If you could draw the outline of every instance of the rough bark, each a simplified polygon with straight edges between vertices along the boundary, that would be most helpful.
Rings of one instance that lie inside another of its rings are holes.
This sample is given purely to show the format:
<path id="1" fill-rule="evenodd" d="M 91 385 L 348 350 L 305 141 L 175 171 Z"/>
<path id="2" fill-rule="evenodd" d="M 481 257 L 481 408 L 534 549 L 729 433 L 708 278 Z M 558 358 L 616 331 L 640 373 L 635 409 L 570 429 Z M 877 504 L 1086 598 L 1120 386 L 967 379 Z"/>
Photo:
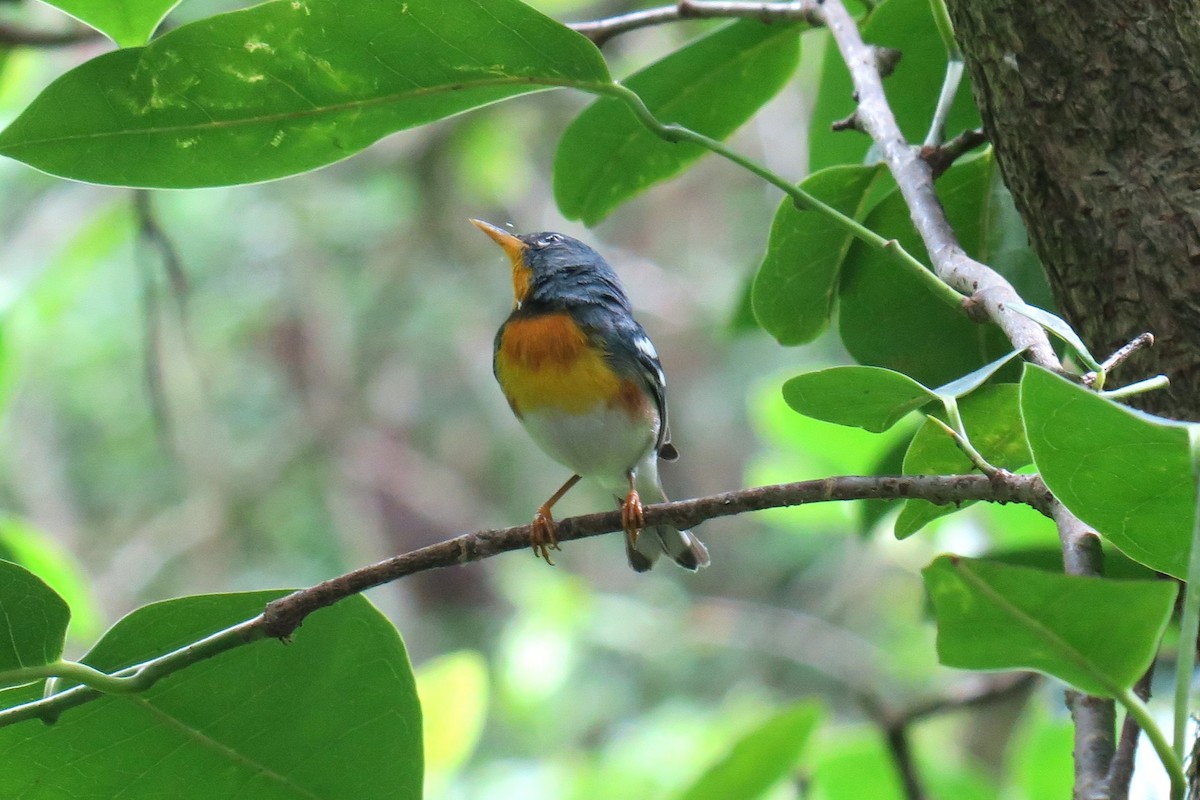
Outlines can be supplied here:
<path id="1" fill-rule="evenodd" d="M 1123 365 L 1112 387 L 1160 372 L 1170 376 L 1172 389 L 1143 396 L 1144 408 L 1170 416 L 1200 420 L 1200 163 L 1200 3 L 1176 0 L 1132 4 L 1065 0 L 947 0 L 997 160 L 1048 274 L 1061 310 L 1100 359 L 1146 329 L 1158 342 Z"/>

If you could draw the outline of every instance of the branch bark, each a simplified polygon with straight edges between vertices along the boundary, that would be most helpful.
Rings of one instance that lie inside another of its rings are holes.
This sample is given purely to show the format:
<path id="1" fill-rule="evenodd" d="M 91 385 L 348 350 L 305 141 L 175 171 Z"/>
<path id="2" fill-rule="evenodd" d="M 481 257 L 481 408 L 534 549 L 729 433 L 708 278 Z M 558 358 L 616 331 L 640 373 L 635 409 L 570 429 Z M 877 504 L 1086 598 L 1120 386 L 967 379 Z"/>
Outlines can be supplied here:
<path id="1" fill-rule="evenodd" d="M 273 601 L 256 617 L 147 662 L 119 671 L 115 675 L 137 677 L 143 690 L 168 675 L 229 650 L 269 638 L 287 640 L 310 614 L 364 590 L 417 573 L 479 561 L 505 552 L 531 547 L 531 525 L 476 531 L 369 565 Z M 644 513 L 647 526 L 664 524 L 692 528 L 705 520 L 765 509 L 830 501 L 919 498 L 938 504 L 956 504 L 972 500 L 1025 503 L 1049 515 L 1054 501 L 1037 475 L 1006 475 L 1000 478 L 977 475 L 885 477 L 847 476 L 751 488 L 694 499 L 647 506 Z M 0 711 L 0 727 L 31 719 L 53 722 L 63 711 L 98 699 L 103 693 L 88 686 L 76 686 L 51 696 Z M 623 530 L 619 510 L 558 520 L 557 537 L 564 542 Z"/>

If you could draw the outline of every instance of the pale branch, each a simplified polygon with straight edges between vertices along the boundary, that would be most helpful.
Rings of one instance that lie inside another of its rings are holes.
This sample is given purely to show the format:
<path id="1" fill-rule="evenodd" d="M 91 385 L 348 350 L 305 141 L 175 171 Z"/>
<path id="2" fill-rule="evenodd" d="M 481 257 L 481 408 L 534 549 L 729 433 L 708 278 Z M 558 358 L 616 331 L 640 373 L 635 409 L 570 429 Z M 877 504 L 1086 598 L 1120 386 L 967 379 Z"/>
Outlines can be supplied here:
<path id="1" fill-rule="evenodd" d="M 615 36 L 642 28 L 685 20 L 711 18 L 750 18 L 769 23 L 803 20 L 813 25 L 819 24 L 815 14 L 818 5 L 816 0 L 800 0 L 796 2 L 748 2 L 742 1 L 724 2 L 712 0 L 681 0 L 673 5 L 636 11 L 621 15 L 589 22 L 572 23 L 568 26 L 585 36 L 599 47 Z"/>
<path id="2" fill-rule="evenodd" d="M 931 168 L 901 133 L 884 91 L 873 48 L 862 40 L 857 25 L 840 0 L 825 0 L 821 5 L 821 15 L 832 35 L 849 70 L 858 104 L 856 113 L 861 129 L 873 138 L 880 155 L 889 168 L 909 209 L 914 227 L 924 242 L 935 272 L 946 283 L 975 299 L 1018 349 L 1028 348 L 1031 360 L 1040 365 L 1058 371 L 1061 367 L 1045 332 L 1037 323 L 1005 308 L 1006 302 L 1020 302 L 1020 297 L 1008 281 L 992 269 L 970 257 L 958 242 L 934 189 Z"/>
<path id="3" fill-rule="evenodd" d="M 864 131 L 870 135 L 893 176 L 908 207 L 915 228 L 925 244 L 935 272 L 947 284 L 969 295 L 973 304 L 999 326 L 1016 349 L 1027 348 L 1030 360 L 1048 369 L 1061 372 L 1061 365 L 1042 326 L 1006 306 L 1022 300 L 1005 277 L 969 256 L 958 241 L 934 189 L 931 167 L 905 139 L 890 108 L 873 56 L 873 49 L 862 41 L 857 25 L 840 0 L 823 0 L 821 13 L 849 70 L 857 99 L 856 116 Z M 1114 701 L 1067 693 L 1075 721 L 1076 795 L 1105 781 L 1115 750 L 1113 731 L 1115 719 Z M 1055 499 L 1051 509 L 1062 539 L 1065 572 L 1076 575 L 1098 575 L 1102 568 L 1102 556 L 1096 536 Z"/>
<path id="4" fill-rule="evenodd" d="M 159 680 L 190 665 L 235 648 L 267 638 L 288 640 L 309 614 L 368 589 L 423 571 L 471 563 L 505 552 L 531 548 L 531 525 L 476 531 L 369 565 L 288 595 L 268 604 L 260 615 L 151 660 L 113 673 L 118 677 L 135 677 L 140 688 L 147 688 Z M 976 501 L 1027 504 L 1048 515 L 1054 501 L 1038 475 L 1006 475 L 990 478 L 982 475 L 914 476 L 846 476 L 751 488 L 688 500 L 646 506 L 646 525 L 670 524 L 684 529 L 710 519 L 766 509 L 833 501 L 918 498 L 942 505 Z M 35 718 L 52 723 L 63 711 L 97 699 L 103 693 L 88 686 L 75 686 L 46 697 L 0 711 L 0 727 Z M 558 520 L 556 534 L 564 542 L 623 530 L 619 510 Z"/>

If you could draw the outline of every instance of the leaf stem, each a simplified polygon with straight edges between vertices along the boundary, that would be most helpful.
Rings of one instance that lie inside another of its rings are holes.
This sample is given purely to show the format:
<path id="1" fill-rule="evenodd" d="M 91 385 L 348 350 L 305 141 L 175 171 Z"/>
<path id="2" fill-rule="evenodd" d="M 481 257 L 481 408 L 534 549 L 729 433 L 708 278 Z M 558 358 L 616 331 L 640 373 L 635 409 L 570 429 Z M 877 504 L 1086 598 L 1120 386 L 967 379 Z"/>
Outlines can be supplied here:
<path id="1" fill-rule="evenodd" d="M 1162 374 L 1121 387 L 1113 390 L 1101 392 L 1104 397 L 1111 399 L 1118 399 L 1168 387 L 1170 382 L 1167 376 Z"/>
<path id="2" fill-rule="evenodd" d="M 864 243 L 882 252 L 925 283 L 939 299 L 956 308 L 962 309 L 963 295 L 944 282 L 920 261 L 906 250 L 894 239 L 886 239 L 857 221 L 825 203 L 761 164 L 729 148 L 721 142 L 680 125 L 663 123 L 656 118 L 637 93 L 617 82 L 592 85 L 591 91 L 623 101 L 648 130 L 668 142 L 686 141 L 702 147 L 751 172 L 787 194 L 799 209 L 813 211 L 824 216 Z"/>
<path id="3" fill-rule="evenodd" d="M 937 147 L 945 140 L 947 119 L 956 94 L 960 85 L 964 69 L 963 56 L 954 36 L 953 27 L 944 0 L 930 0 L 932 15 L 946 51 L 947 59 L 946 72 L 928 134 L 924 143 L 926 147 Z"/>
<path id="4" fill-rule="evenodd" d="M 101 692 L 113 694 L 125 694 L 137 692 L 142 688 L 136 676 L 117 676 L 108 674 L 82 663 L 60 659 L 47 664 L 0 672 L 0 686 L 14 686 L 47 678 L 58 677 L 91 687 Z"/>
<path id="5" fill-rule="evenodd" d="M 1163 731 L 1157 724 L 1147 706 L 1131 689 L 1126 688 L 1114 696 L 1125 709 L 1128 714 L 1135 719 L 1146 735 L 1167 772 L 1170 782 L 1170 800 L 1183 800 L 1186 787 L 1186 778 L 1184 773 L 1182 756 L 1171 748 Z"/>

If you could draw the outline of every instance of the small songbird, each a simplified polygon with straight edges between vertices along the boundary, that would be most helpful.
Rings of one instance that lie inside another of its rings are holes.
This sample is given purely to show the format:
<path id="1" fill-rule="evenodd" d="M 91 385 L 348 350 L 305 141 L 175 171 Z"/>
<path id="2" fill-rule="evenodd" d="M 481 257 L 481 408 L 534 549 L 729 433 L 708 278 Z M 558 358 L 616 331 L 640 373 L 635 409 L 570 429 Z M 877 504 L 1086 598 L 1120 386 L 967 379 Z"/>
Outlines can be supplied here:
<path id="1" fill-rule="evenodd" d="M 470 221 L 500 246 L 511 260 L 514 305 L 495 337 L 493 370 L 509 405 L 536 443 L 552 458 L 575 473 L 538 510 L 533 521 L 534 552 L 550 563 L 549 548 L 558 549 L 551 507 L 583 477 L 593 480 L 616 499 L 621 509 L 629 564 L 638 572 L 649 570 L 662 551 L 686 569 L 695 570 L 710 564 L 707 549 L 692 533 L 661 524 L 644 529 L 643 504 L 666 501 L 658 474 L 658 459 L 674 460 L 678 454 L 670 442 L 665 395 L 665 379 L 655 348 L 641 326 L 632 316 L 630 303 L 615 272 L 595 250 L 575 239 L 553 231 L 516 235 L 474 218 Z"/>

